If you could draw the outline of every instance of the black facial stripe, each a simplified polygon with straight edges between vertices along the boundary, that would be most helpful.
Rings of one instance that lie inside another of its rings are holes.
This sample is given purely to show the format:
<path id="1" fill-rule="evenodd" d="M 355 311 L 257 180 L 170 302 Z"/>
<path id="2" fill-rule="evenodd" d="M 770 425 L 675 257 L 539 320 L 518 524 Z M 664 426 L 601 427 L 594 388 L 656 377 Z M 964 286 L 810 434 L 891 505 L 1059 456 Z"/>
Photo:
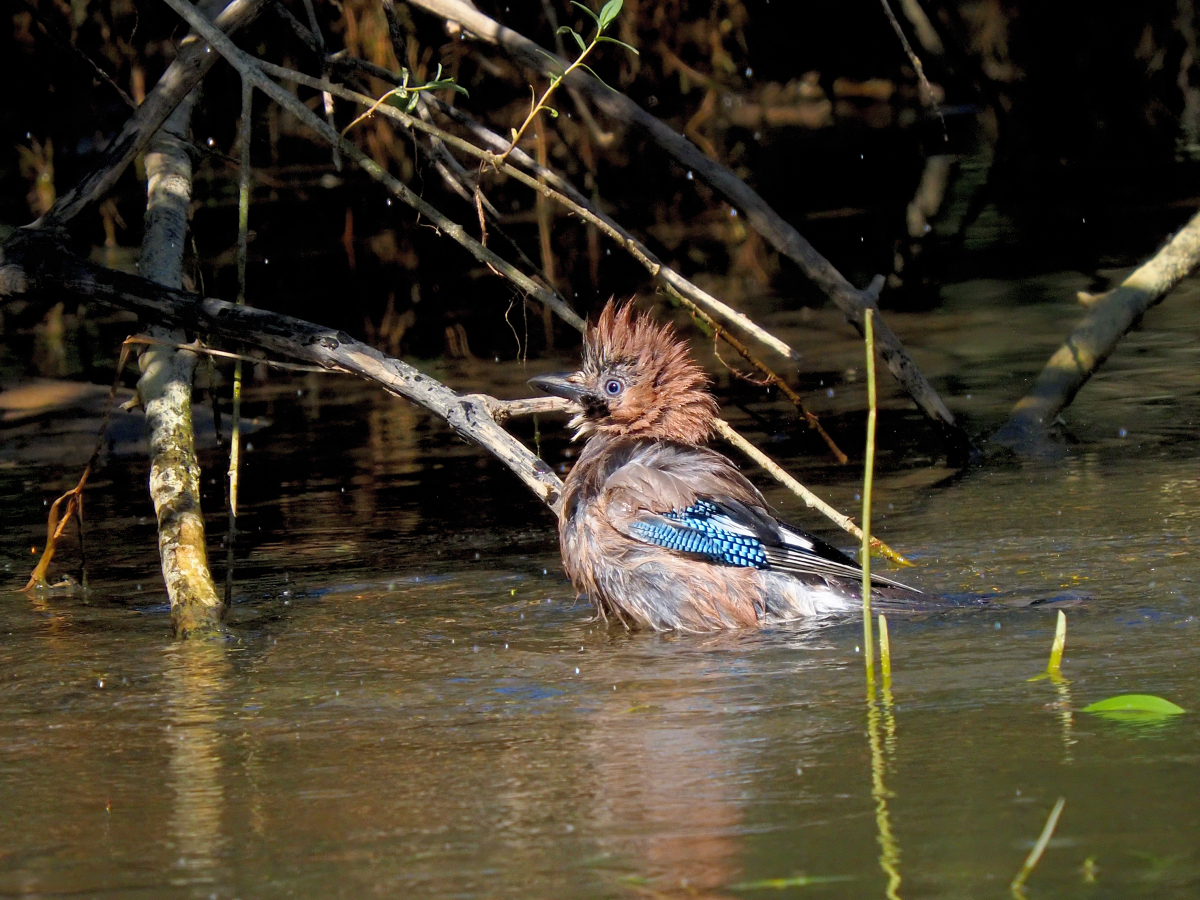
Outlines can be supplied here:
<path id="1" fill-rule="evenodd" d="M 589 393 L 582 396 L 579 401 L 587 417 L 595 419 L 604 418 L 610 415 L 610 409 L 607 401 L 602 397 L 596 394 Z"/>

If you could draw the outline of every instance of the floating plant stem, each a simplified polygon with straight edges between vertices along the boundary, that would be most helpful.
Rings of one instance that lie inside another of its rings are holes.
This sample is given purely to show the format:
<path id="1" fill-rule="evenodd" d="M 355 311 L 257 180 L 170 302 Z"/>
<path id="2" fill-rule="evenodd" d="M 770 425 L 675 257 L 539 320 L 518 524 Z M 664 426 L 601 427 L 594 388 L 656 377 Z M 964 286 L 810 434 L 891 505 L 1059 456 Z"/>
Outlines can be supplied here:
<path id="1" fill-rule="evenodd" d="M 1060 797 L 1053 808 L 1037 841 L 1027 857 L 1022 867 L 1010 885 L 1010 889 L 1013 896 L 1021 900 L 1025 897 L 1024 888 L 1025 882 L 1039 861 L 1049 843 L 1065 804 L 1065 798 Z"/>
<path id="2" fill-rule="evenodd" d="M 874 350 L 873 309 L 867 308 L 864 318 L 864 337 L 866 345 L 868 408 L 866 450 L 862 496 L 862 543 L 861 547 L 864 660 L 869 684 L 874 684 L 874 660 L 871 618 L 870 593 L 871 588 L 870 571 L 871 500 L 872 492 L 877 408 Z"/>

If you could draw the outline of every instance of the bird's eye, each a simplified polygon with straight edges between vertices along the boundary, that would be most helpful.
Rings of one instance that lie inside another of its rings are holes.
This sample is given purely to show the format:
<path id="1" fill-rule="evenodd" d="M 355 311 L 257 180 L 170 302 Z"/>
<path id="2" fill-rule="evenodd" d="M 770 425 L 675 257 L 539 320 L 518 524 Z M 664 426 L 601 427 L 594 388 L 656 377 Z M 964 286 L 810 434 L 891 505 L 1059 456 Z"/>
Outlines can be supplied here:
<path id="1" fill-rule="evenodd" d="M 623 385 L 618 379 L 610 379 L 605 384 L 605 391 L 610 396 L 615 396 L 620 394 L 623 389 Z"/>

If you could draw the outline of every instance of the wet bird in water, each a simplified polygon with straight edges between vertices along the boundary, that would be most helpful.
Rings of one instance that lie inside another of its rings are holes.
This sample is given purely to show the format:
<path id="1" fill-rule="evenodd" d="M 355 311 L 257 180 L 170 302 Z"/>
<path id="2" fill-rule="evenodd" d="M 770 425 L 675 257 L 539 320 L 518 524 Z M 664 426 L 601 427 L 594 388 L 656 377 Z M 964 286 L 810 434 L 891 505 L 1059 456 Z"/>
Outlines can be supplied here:
<path id="1" fill-rule="evenodd" d="M 577 373 L 533 378 L 530 383 L 542 391 L 574 401 L 583 409 L 570 423 L 587 443 L 565 482 L 559 526 L 560 546 L 565 569 L 577 591 L 591 599 L 602 616 L 636 627 L 697 632 L 834 616 L 861 610 L 861 569 L 853 560 L 816 538 L 773 517 L 760 493 L 729 459 L 704 446 L 713 431 L 718 405 L 707 389 L 707 379 L 671 328 L 610 301 L 585 340 L 583 366 Z M 873 579 L 872 600 L 889 608 L 919 605 L 924 595 L 884 578 Z"/>

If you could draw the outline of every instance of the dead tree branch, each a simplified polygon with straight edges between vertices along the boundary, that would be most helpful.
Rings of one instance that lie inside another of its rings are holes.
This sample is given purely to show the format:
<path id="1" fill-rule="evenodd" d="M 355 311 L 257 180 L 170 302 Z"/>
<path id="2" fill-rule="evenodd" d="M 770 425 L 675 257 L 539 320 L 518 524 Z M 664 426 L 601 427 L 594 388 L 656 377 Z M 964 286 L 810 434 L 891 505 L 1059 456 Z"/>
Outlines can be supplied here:
<path id="1" fill-rule="evenodd" d="M 1070 404 L 1077 393 L 1114 350 L 1121 339 L 1146 311 L 1161 301 L 1200 261 L 1200 214 L 1197 214 L 1150 259 L 1128 276 L 1118 287 L 1092 300 L 1083 320 L 1050 359 L 1027 395 L 1016 404 L 1007 423 L 992 438 L 993 442 L 1016 448 L 1037 445 L 1060 412 Z"/>

